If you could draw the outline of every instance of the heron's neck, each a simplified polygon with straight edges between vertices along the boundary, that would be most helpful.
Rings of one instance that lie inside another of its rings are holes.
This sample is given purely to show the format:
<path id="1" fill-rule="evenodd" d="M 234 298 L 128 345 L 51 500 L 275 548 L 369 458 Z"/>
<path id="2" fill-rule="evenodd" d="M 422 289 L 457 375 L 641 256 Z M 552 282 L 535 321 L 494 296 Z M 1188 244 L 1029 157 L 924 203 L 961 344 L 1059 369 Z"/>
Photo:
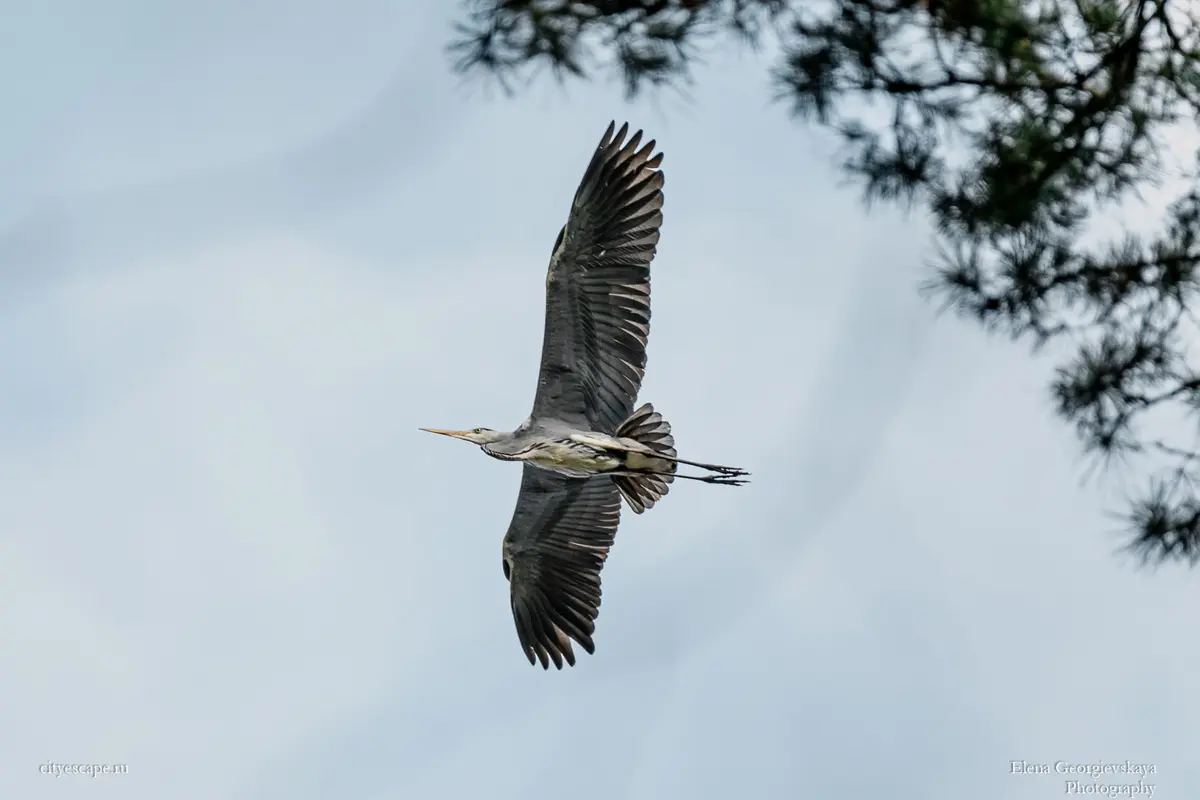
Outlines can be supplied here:
<path id="1" fill-rule="evenodd" d="M 490 456 L 502 460 L 515 460 L 520 458 L 522 454 L 528 450 L 528 443 L 511 434 L 506 434 L 497 437 L 495 441 L 482 444 L 481 449 Z"/>

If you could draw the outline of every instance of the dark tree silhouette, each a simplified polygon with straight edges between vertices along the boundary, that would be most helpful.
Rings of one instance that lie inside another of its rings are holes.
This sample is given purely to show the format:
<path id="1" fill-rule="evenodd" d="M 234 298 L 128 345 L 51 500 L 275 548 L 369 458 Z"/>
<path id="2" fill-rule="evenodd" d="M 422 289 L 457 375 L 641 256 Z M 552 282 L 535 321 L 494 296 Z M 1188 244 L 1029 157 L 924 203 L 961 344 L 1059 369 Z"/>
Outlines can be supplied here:
<path id="1" fill-rule="evenodd" d="M 842 168 L 861 184 L 866 201 L 890 201 L 927 210 L 936 224 L 941 256 L 925 289 L 948 308 L 1037 347 L 1056 341 L 1073 348 L 1073 356 L 1058 368 L 1051 389 L 1059 415 L 1076 429 L 1086 450 L 1103 461 L 1143 457 L 1150 479 L 1121 515 L 1134 536 L 1127 546 L 1149 562 L 1200 562 L 1200 375 L 1191 343 L 1199 341 L 1194 306 L 1200 286 L 1200 186 L 1195 165 L 1170 165 L 1163 131 L 1174 122 L 1200 120 L 1200 16 L 1187 0 L 470 0 L 451 47 L 459 73 L 485 72 L 505 85 L 545 64 L 562 80 L 616 73 L 631 96 L 647 88 L 687 85 L 697 56 L 724 36 L 754 46 L 773 36 L 781 48 L 769 76 L 777 96 L 799 118 L 836 129 L 845 146 Z M 1120 210 L 1166 177 L 1184 178 L 1184 189 L 1153 233 L 1120 232 Z"/>

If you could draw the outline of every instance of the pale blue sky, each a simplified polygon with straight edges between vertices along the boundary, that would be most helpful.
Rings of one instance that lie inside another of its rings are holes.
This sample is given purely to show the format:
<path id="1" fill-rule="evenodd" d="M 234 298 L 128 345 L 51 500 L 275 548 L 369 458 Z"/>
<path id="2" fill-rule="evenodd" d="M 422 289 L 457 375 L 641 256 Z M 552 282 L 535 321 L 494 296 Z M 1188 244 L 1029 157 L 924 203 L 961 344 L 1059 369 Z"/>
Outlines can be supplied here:
<path id="1" fill-rule="evenodd" d="M 763 64 L 750 56 L 711 59 L 689 104 L 671 96 L 626 105 L 615 83 L 559 89 L 547 80 L 509 101 L 450 75 L 444 54 L 453 4 L 368 1 L 77 2 L 5 3 L 0 69 L 0 447 L 0 797 L 35 798 L 512 798 L 558 793 L 579 798 L 877 798 L 1022 800 L 1063 795 L 1064 776 L 1011 776 L 1011 759 L 1155 763 L 1156 797 L 1191 797 L 1200 782 L 1193 577 L 1179 568 L 1141 574 L 1113 555 L 1115 482 L 1080 484 L 1085 465 L 1068 430 L 1054 419 L 1044 389 L 1052 364 L 935 311 L 915 293 L 930 240 L 919 220 L 864 210 L 831 166 L 832 141 L 792 123 L 770 102 Z M 680 483 L 652 513 L 626 516 L 606 569 L 596 654 L 559 673 L 530 668 L 517 645 L 499 558 L 521 471 L 417 427 L 514 427 L 529 411 L 538 360 L 545 262 L 591 150 L 611 118 L 645 128 L 666 153 L 665 227 L 654 269 L 654 318 L 644 395 L 672 421 L 684 456 L 748 467 L 755 481 L 741 490 Z M 39 775 L 43 762 L 127 762 L 129 775 L 95 778 Z"/>

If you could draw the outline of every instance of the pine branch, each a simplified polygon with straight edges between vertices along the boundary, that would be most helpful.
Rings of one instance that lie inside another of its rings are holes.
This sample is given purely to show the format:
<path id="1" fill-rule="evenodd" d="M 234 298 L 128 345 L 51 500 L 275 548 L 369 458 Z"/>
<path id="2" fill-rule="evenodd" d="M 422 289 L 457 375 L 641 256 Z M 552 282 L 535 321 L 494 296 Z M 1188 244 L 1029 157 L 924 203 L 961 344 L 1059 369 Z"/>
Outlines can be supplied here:
<path id="1" fill-rule="evenodd" d="M 1117 217 L 1141 189 L 1158 184 L 1167 171 L 1163 133 L 1171 124 L 1200 117 L 1200 14 L 1184 0 L 720 0 L 473 0 L 454 47 L 460 72 L 486 71 L 503 81 L 545 63 L 563 80 L 616 72 L 629 93 L 692 81 L 691 66 L 704 47 L 723 35 L 753 46 L 774 36 L 782 53 L 769 72 L 776 96 L 798 118 L 834 129 L 843 139 L 842 169 L 861 185 L 865 201 L 920 205 L 933 215 L 942 256 L 924 290 L 948 309 L 1036 347 L 1057 339 L 1075 344 L 1076 353 L 1058 368 L 1050 388 L 1059 415 L 1075 429 L 1085 450 L 1105 460 L 1151 459 L 1150 480 L 1125 515 L 1133 549 L 1148 561 L 1200 561 L 1200 492 L 1195 433 L 1200 433 L 1200 370 L 1193 347 L 1200 325 L 1194 311 L 1200 289 L 1200 188 L 1195 183 L 1176 200 L 1156 232 L 1111 231 L 1095 221 Z M 1148 433 L 1152 421 L 1170 420 L 1178 437 L 1163 439 Z M 867 108 L 887 108 L 886 122 L 863 114 Z"/>

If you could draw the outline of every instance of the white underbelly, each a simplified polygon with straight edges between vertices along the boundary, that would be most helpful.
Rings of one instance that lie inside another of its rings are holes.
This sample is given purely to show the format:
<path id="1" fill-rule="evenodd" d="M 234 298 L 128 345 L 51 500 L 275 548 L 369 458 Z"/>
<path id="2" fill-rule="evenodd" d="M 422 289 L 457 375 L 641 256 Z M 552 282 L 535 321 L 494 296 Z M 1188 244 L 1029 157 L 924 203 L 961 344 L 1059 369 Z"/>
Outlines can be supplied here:
<path id="1" fill-rule="evenodd" d="M 540 467 L 573 477 L 583 477 L 612 470 L 621 466 L 620 460 L 599 449 L 576 443 L 553 442 L 540 447 L 524 459 Z"/>

